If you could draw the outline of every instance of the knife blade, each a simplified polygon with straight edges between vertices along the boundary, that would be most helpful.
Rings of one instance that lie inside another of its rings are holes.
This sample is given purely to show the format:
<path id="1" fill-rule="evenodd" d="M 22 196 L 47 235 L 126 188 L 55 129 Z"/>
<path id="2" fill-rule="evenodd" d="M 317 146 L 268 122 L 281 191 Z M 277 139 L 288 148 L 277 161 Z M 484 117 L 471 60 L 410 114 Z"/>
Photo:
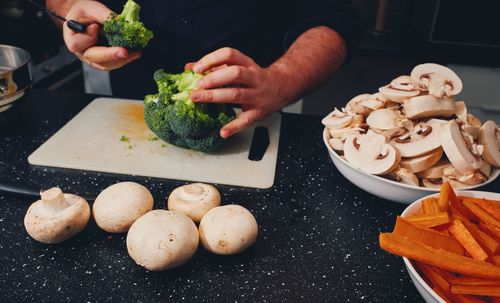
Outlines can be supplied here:
<path id="1" fill-rule="evenodd" d="M 0 183 L 0 192 L 8 193 L 22 196 L 29 197 L 35 199 L 39 199 L 41 194 L 45 189 L 40 189 L 34 186 L 17 182 L 3 181 L 3 179 Z M 91 202 L 95 200 L 95 197 L 89 195 L 75 194 L 80 196 L 86 200 L 86 201 Z"/>
<path id="2" fill-rule="evenodd" d="M 38 3 L 33 0 L 28 0 L 28 1 L 42 10 L 49 15 L 53 17 L 66 23 L 68 27 L 69 28 L 75 32 L 79 33 L 83 33 L 87 30 L 87 25 L 74 20 L 68 20 L 65 18 L 48 9 L 44 6 Z"/>

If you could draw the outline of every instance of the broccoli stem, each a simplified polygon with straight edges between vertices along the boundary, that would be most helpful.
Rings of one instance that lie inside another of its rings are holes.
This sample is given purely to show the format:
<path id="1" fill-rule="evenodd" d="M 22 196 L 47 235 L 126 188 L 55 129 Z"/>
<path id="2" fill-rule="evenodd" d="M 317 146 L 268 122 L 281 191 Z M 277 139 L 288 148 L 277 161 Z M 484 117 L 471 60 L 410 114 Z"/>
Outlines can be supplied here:
<path id="1" fill-rule="evenodd" d="M 124 8 L 120 16 L 124 18 L 127 22 L 132 22 L 139 21 L 139 12 L 141 8 L 137 3 L 132 0 L 128 0 L 124 6 Z"/>

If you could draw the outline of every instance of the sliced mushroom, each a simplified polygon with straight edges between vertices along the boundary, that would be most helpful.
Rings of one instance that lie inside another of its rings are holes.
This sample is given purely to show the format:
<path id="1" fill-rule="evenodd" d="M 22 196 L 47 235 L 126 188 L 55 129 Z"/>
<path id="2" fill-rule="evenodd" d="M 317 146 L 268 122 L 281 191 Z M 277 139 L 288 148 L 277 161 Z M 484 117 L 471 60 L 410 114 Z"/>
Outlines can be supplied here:
<path id="1" fill-rule="evenodd" d="M 454 179 L 450 178 L 446 176 L 443 176 L 442 178 L 442 182 L 448 182 L 451 186 L 452 188 L 457 189 L 465 189 L 471 186 L 470 185 L 465 184 L 458 181 Z"/>
<path id="2" fill-rule="evenodd" d="M 385 137 L 370 131 L 363 135 L 357 134 L 348 136 L 344 144 L 344 153 L 348 162 L 352 164 L 356 168 L 370 174 L 383 175 L 395 169 L 398 165 L 400 161 L 400 156 L 396 149 L 387 143 Z"/>
<path id="3" fill-rule="evenodd" d="M 457 117 L 459 119 L 465 123 L 467 123 L 467 109 L 466 105 L 464 101 L 456 101 L 455 104 L 455 114 Z"/>
<path id="4" fill-rule="evenodd" d="M 416 175 L 410 171 L 404 168 L 400 167 L 394 171 L 386 175 L 385 177 L 391 180 L 401 183 L 415 186 L 419 186 L 419 181 Z"/>
<path id="5" fill-rule="evenodd" d="M 484 123 L 480 128 L 479 143 L 483 145 L 484 149 L 483 158 L 490 164 L 496 167 L 500 167 L 500 129 L 498 125 L 493 121 L 489 120 Z"/>
<path id="6" fill-rule="evenodd" d="M 468 136 L 472 137 L 473 140 L 477 140 L 479 137 L 480 132 L 480 128 L 475 126 L 473 126 L 465 122 L 464 122 L 460 119 L 456 119 L 456 121 L 460 128 L 464 136 Z"/>
<path id="7" fill-rule="evenodd" d="M 352 123 L 353 115 L 341 111 L 336 108 L 335 109 L 335 110 L 322 119 L 322 124 L 329 128 L 334 129 L 340 129 L 348 126 Z"/>
<path id="8" fill-rule="evenodd" d="M 479 169 L 480 172 L 487 178 L 489 178 L 491 174 L 491 166 L 487 161 L 483 160 L 481 160 L 482 165 L 481 166 Z"/>
<path id="9" fill-rule="evenodd" d="M 360 103 L 370 97 L 370 95 L 368 94 L 362 94 L 355 97 L 348 102 L 345 108 L 346 112 L 365 116 L 369 114 L 371 111 L 371 109 L 364 106 Z"/>
<path id="10" fill-rule="evenodd" d="M 414 84 L 410 76 L 400 76 L 393 80 L 392 80 L 390 84 L 379 88 L 379 92 L 384 96 L 390 100 L 394 102 L 401 103 L 405 100 L 412 97 L 416 96 L 421 93 L 418 88 Z"/>
<path id="11" fill-rule="evenodd" d="M 473 172 L 481 167 L 481 160 L 479 152 L 475 147 L 475 142 L 466 141 L 463 136 L 455 120 L 451 120 L 443 126 L 440 137 L 442 146 L 447 157 L 452 164 L 460 173 L 465 174 L 473 173 Z"/>
<path id="12" fill-rule="evenodd" d="M 439 98 L 445 96 L 451 97 L 459 94 L 462 89 L 462 82 L 458 76 L 450 69 L 444 66 L 432 63 L 428 63 L 424 64 L 418 65 L 411 71 L 411 80 L 418 85 L 418 89 L 429 92 L 429 94 Z"/>
<path id="13" fill-rule="evenodd" d="M 399 122 L 402 118 L 400 113 L 397 109 L 393 108 L 385 108 L 383 109 L 376 110 L 370 113 L 366 119 L 366 123 L 368 124 L 370 128 L 380 130 L 391 130 L 396 129 L 401 127 L 401 124 Z"/>
<path id="14" fill-rule="evenodd" d="M 343 151 L 344 149 L 344 140 L 340 138 L 332 138 L 328 140 L 329 145 L 335 150 L 338 151 Z"/>
<path id="15" fill-rule="evenodd" d="M 454 180 L 467 185 L 476 185 L 481 183 L 485 181 L 487 179 L 486 178 L 481 172 L 477 171 L 467 174 L 462 174 L 453 167 L 448 167 L 443 170 L 443 177 Z"/>
<path id="16" fill-rule="evenodd" d="M 443 98 L 439 99 L 431 95 L 423 95 L 421 96 L 417 96 L 404 101 L 403 108 L 403 112 L 406 118 L 411 119 L 416 119 L 436 117 L 449 117 L 455 113 L 455 103 L 452 99 L 448 98 Z"/>
<path id="17" fill-rule="evenodd" d="M 428 188 L 432 188 L 439 189 L 441 186 L 443 182 L 442 178 L 436 179 L 432 179 L 422 178 L 421 181 L 421 185 L 424 187 Z"/>
<path id="18" fill-rule="evenodd" d="M 419 156 L 427 153 L 440 147 L 441 143 L 439 135 L 442 127 L 446 121 L 437 119 L 431 119 L 425 123 L 423 122 L 417 124 L 412 131 L 408 131 L 402 136 L 392 139 L 391 143 L 400 153 L 402 157 L 410 158 Z"/>
<path id="19" fill-rule="evenodd" d="M 469 113 L 467 115 L 467 120 L 466 122 L 470 125 L 480 128 L 482 125 L 482 123 L 480 119 Z"/>
<path id="20" fill-rule="evenodd" d="M 418 173 L 417 174 L 418 177 L 430 179 L 437 179 L 442 178 L 444 169 L 448 167 L 452 167 L 451 163 L 448 160 L 444 159 L 439 161 L 434 165 Z"/>
<path id="21" fill-rule="evenodd" d="M 437 163 L 441 159 L 443 152 L 442 148 L 440 147 L 423 155 L 411 158 L 402 158 L 400 165 L 404 168 L 414 173 L 421 172 L 431 167 Z"/>
<path id="22" fill-rule="evenodd" d="M 340 138 L 344 140 L 349 135 L 357 133 L 364 133 L 365 131 L 365 129 L 360 127 L 345 127 L 347 128 L 337 129 L 328 129 L 330 134 L 332 138 Z"/>

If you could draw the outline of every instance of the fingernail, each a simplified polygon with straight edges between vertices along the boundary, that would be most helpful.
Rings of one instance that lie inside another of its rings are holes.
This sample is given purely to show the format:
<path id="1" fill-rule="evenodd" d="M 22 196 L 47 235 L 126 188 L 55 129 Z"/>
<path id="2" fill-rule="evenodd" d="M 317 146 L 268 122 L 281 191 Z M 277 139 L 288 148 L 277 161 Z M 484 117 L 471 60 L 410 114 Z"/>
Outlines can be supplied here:
<path id="1" fill-rule="evenodd" d="M 197 63 L 192 67 L 194 68 L 192 68 L 194 72 L 200 73 L 202 71 L 202 67 L 201 64 Z"/>
<path id="2" fill-rule="evenodd" d="M 116 53 L 116 57 L 119 58 L 127 58 L 127 53 L 124 51 L 119 51 Z"/>
<path id="3" fill-rule="evenodd" d="M 201 93 L 197 92 L 191 92 L 191 98 L 193 101 L 197 101 L 201 99 L 202 95 L 201 97 Z"/>

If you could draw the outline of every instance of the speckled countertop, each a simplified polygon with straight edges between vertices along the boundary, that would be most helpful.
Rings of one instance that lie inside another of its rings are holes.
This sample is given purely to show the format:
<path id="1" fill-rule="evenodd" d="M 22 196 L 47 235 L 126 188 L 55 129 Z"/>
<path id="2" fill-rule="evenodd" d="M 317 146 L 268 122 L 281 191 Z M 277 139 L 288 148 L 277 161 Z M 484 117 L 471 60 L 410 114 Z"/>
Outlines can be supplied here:
<path id="1" fill-rule="evenodd" d="M 379 250 L 378 233 L 392 229 L 395 216 L 401 212 L 405 206 L 378 199 L 355 187 L 340 175 L 331 162 L 321 139 L 321 126 L 319 117 L 284 114 L 275 185 L 269 191 L 217 185 L 223 196 L 223 204 L 236 203 L 245 206 L 255 215 L 260 227 L 257 243 L 247 251 L 237 256 L 222 257 L 209 254 L 201 248 L 187 264 L 177 269 L 164 272 L 149 272 L 138 266 L 129 258 L 125 245 L 125 235 L 110 235 L 98 229 L 93 222 L 78 236 L 62 244 L 50 246 L 37 243 L 28 236 L 23 227 L 23 217 L 32 200 L 0 193 L 0 302 L 271 302 L 421 302 L 421 298 L 412 284 L 401 259 Z M 57 185 L 66 191 L 95 195 L 108 186 L 119 181 L 132 180 L 143 184 L 151 190 L 155 198 L 156 208 L 165 208 L 166 198 L 172 189 L 186 183 L 178 181 L 29 166 L 27 156 L 53 134 L 96 96 L 58 92 L 32 91 L 10 116 L 10 123 L 6 123 L 5 117 L 0 117 L 0 179 L 15 180 L 45 188 Z M 498 181 L 484 189 L 498 188 Z"/>

